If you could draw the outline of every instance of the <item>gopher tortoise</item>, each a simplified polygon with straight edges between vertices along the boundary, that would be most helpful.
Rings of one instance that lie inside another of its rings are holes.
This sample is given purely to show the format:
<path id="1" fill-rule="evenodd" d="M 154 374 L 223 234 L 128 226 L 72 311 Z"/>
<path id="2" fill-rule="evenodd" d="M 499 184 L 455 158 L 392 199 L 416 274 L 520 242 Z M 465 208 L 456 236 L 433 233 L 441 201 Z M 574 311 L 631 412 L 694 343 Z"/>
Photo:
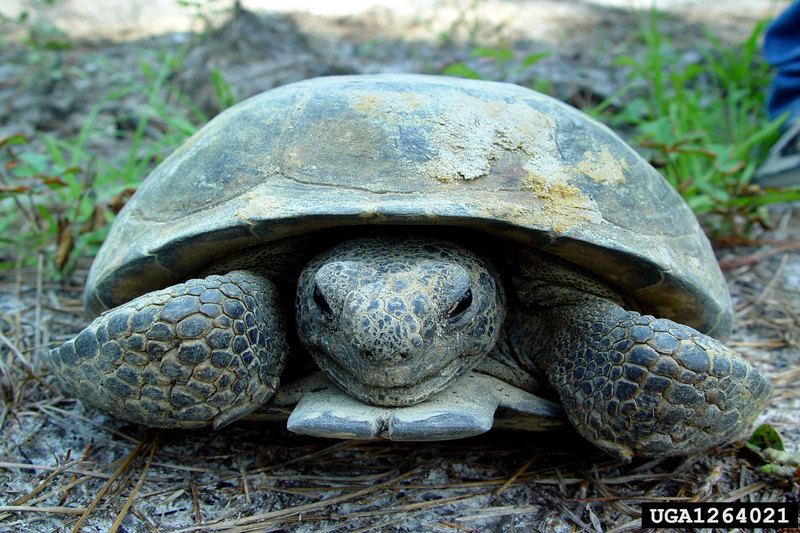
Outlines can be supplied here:
<path id="1" fill-rule="evenodd" d="M 259 408 L 287 417 L 290 430 L 318 436 L 367 439 L 430 440 L 472 436 L 495 426 L 544 431 L 567 418 L 582 436 L 619 459 L 696 453 L 739 437 L 760 413 L 772 392 L 769 383 L 747 362 L 716 339 L 729 335 L 732 319 L 731 301 L 710 245 L 689 208 L 657 172 L 606 127 L 550 97 L 510 84 L 416 75 L 322 77 L 274 89 L 244 101 L 217 116 L 152 172 L 117 218 L 90 271 L 85 291 L 86 310 L 99 316 L 76 337 L 51 352 L 49 362 L 65 393 L 108 414 L 149 426 L 189 428 L 210 424 L 217 429 Z"/>

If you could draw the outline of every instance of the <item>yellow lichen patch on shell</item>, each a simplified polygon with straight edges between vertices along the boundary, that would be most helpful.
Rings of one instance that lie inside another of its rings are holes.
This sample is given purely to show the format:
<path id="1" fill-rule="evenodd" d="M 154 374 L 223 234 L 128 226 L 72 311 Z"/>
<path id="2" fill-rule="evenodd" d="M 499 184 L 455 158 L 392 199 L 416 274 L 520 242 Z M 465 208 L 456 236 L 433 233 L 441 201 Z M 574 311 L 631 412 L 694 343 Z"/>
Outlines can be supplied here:
<path id="1" fill-rule="evenodd" d="M 599 152 L 592 152 L 587 150 L 583 155 L 585 159 L 576 165 L 576 170 L 597 182 L 613 184 L 625 183 L 625 179 L 624 170 L 628 169 L 627 161 L 624 158 L 618 159 L 609 151 L 607 147 L 603 146 Z"/>
<path id="2" fill-rule="evenodd" d="M 373 94 L 361 94 L 353 97 L 353 102 L 351 109 L 356 113 L 369 119 L 374 120 L 385 125 L 406 123 L 410 119 L 409 112 L 419 107 L 421 103 L 419 99 L 416 95 L 408 93 L 383 93 L 378 96 Z"/>
<path id="3" fill-rule="evenodd" d="M 407 112 L 420 106 L 421 102 L 418 96 L 408 93 L 390 93 L 372 94 L 360 94 L 353 97 L 355 101 L 351 108 L 358 113 L 365 115 L 384 115 L 388 111 Z"/>
<path id="4" fill-rule="evenodd" d="M 461 105 L 447 106 L 448 114 L 434 121 L 429 142 L 438 155 L 423 165 L 423 171 L 429 176 L 441 181 L 474 180 L 491 174 L 493 163 L 511 154 L 512 160 L 521 161 L 524 174 L 521 179 L 522 187 L 532 193 L 532 198 L 517 205 L 504 207 L 498 218 L 517 219 L 535 217 L 535 226 L 545 226 L 555 233 L 562 233 L 578 224 L 602 221 L 602 217 L 594 201 L 570 181 L 579 175 L 575 166 L 566 165 L 556 143 L 556 123 L 552 117 L 523 103 L 493 102 L 479 102 L 465 96 Z M 593 176 L 609 175 L 613 179 L 622 175 L 622 168 L 604 146 L 597 155 L 586 155 L 585 170 Z"/>
<path id="5" fill-rule="evenodd" d="M 522 180 L 525 189 L 530 191 L 542 201 L 542 208 L 541 215 L 547 222 L 553 232 L 558 233 L 563 233 L 567 230 L 582 223 L 589 222 L 599 223 L 603 218 L 593 200 L 584 195 L 580 189 L 570 184 L 562 176 L 542 174 L 528 169 L 528 176 Z"/>
<path id="6" fill-rule="evenodd" d="M 366 94 L 364 95 L 360 95 L 357 101 L 353 106 L 353 110 L 361 114 L 372 114 L 382 107 L 382 100 L 375 95 L 371 94 Z"/>
<path id="7" fill-rule="evenodd" d="M 536 149 L 528 152 L 528 159 L 523 165 L 526 175 L 522 180 L 523 187 L 534 194 L 542 203 L 541 216 L 555 233 L 562 233 L 570 228 L 585 222 L 600 222 L 602 217 L 594 201 L 585 195 L 583 191 L 570 182 L 575 175 L 575 168 L 565 165 L 555 139 L 555 127 L 538 128 L 536 138 L 537 144 Z"/>
<path id="8" fill-rule="evenodd" d="M 244 205 L 235 211 L 234 216 L 244 222 L 249 223 L 254 220 L 262 219 L 272 215 L 277 215 L 281 213 L 284 202 L 281 201 L 279 196 L 274 193 L 269 186 L 262 185 L 251 190 L 242 195 L 241 199 L 244 201 Z"/>

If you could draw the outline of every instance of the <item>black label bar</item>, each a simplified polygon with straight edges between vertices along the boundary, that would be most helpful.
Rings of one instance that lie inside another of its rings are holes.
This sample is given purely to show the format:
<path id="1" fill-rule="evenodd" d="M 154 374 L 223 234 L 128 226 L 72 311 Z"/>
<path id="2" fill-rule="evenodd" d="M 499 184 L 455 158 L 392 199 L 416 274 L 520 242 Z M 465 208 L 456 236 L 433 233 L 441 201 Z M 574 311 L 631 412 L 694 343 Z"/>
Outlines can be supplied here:
<path id="1" fill-rule="evenodd" d="M 643 502 L 642 507 L 642 528 L 699 527 L 709 527 L 730 528 L 734 527 L 775 528 L 798 528 L 798 502 L 734 502 L 730 503 L 714 502 Z"/>

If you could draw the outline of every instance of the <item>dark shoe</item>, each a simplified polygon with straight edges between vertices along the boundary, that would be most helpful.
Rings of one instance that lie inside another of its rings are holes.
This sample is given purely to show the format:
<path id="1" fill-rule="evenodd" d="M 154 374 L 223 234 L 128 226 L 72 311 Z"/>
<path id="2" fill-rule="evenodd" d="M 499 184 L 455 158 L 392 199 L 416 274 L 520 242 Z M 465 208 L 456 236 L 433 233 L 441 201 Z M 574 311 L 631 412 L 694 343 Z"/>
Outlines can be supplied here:
<path id="1" fill-rule="evenodd" d="M 787 188 L 800 185 L 800 116 L 787 123 L 788 127 L 783 135 L 771 149 L 764 163 L 756 172 L 753 177 L 752 182 L 764 188 Z"/>

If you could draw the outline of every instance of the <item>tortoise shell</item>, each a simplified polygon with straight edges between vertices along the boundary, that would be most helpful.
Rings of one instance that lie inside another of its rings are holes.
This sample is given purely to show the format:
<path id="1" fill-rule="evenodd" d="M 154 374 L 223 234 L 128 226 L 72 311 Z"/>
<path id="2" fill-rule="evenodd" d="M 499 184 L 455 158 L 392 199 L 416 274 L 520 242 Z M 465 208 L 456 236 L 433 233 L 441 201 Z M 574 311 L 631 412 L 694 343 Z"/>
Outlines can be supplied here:
<path id="1" fill-rule="evenodd" d="M 215 117 L 152 172 L 118 216 L 91 269 L 85 292 L 86 309 L 95 314 L 147 292 L 185 280 L 210 262 L 246 247 L 328 228 L 359 225 L 453 226 L 475 229 L 545 250 L 599 275 L 637 302 L 643 312 L 679 321 L 721 339 L 730 332 L 732 313 L 729 294 L 709 243 L 691 210 L 661 175 L 608 128 L 575 109 L 552 98 L 515 85 L 444 77 L 390 74 L 317 78 L 277 88 L 250 98 Z"/>

